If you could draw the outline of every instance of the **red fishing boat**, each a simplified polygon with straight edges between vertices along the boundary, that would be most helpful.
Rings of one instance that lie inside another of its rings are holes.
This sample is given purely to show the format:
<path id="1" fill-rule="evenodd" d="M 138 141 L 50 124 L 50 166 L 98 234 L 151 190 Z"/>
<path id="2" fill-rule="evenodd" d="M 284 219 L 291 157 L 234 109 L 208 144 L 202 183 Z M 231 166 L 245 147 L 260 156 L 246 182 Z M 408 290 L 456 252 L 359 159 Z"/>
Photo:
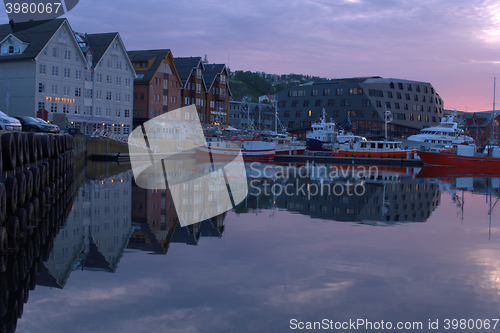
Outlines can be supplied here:
<path id="1" fill-rule="evenodd" d="M 500 151 L 496 150 L 487 155 L 485 154 L 477 154 L 473 152 L 473 147 L 463 146 L 455 146 L 455 148 L 450 152 L 417 151 L 417 152 L 424 165 L 434 165 L 467 168 L 495 170 L 500 170 Z"/>

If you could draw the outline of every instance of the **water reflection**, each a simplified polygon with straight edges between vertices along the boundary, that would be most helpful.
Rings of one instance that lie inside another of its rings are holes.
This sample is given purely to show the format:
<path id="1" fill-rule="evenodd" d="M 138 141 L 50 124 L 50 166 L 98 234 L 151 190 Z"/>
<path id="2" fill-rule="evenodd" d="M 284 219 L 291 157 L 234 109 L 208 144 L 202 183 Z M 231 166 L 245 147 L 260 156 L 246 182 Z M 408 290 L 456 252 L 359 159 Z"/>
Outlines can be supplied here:
<path id="1" fill-rule="evenodd" d="M 340 168 L 333 174 L 334 166 L 310 165 L 307 176 L 299 173 L 301 165 L 288 165 L 283 169 L 271 164 L 246 165 L 249 195 L 234 211 L 181 228 L 169 190 L 148 190 L 137 187 L 129 170 L 93 164 L 51 207 L 45 218 L 41 218 L 39 227 L 20 249 L 18 255 L 4 258 L 6 271 L 0 274 L 0 286 L 9 291 L 0 327 L 4 326 L 12 331 L 35 284 L 63 289 L 69 293 L 56 295 L 46 288 L 48 297 L 35 305 L 43 306 L 47 300 L 55 300 L 79 289 L 83 293 L 121 287 L 118 276 L 129 286 L 139 283 L 133 272 L 140 265 L 137 259 L 125 260 L 127 249 L 135 249 L 150 266 L 146 266 L 145 276 L 164 267 L 162 260 L 138 251 L 168 255 L 170 272 L 162 271 L 154 282 L 143 284 L 132 302 L 149 301 L 141 288 L 179 286 L 185 281 L 194 282 L 190 290 L 162 290 L 156 305 L 169 303 L 177 307 L 175 300 L 186 300 L 186 294 L 190 295 L 192 303 L 182 303 L 185 309 L 195 309 L 199 302 L 232 304 L 244 300 L 252 310 L 262 305 L 269 313 L 268 324 L 276 325 L 276 315 L 284 306 L 289 310 L 281 313 L 283 323 L 307 307 L 313 312 L 336 310 L 347 318 L 355 312 L 348 312 L 339 294 L 351 299 L 361 299 L 375 310 L 383 300 L 374 301 L 371 286 L 375 282 L 396 303 L 402 300 L 400 290 L 406 290 L 406 306 L 428 314 L 418 306 L 429 302 L 447 306 L 446 296 L 454 294 L 458 305 L 464 285 L 498 293 L 499 261 L 495 260 L 496 244 L 488 245 L 473 240 L 469 230 L 448 230 L 455 222 L 450 213 L 454 208 L 449 199 L 463 211 L 468 209 L 471 213 L 467 220 L 474 228 L 476 217 L 484 223 L 484 216 L 476 213 L 479 208 L 478 201 L 486 202 L 490 219 L 499 200 L 499 178 L 453 177 L 419 178 L 417 169 L 380 168 L 377 173 L 352 173 Z M 262 227 L 262 219 L 251 214 L 262 209 L 276 212 L 276 225 L 268 230 Z M 327 221 L 352 222 L 374 225 L 396 225 L 392 228 L 350 227 L 348 223 L 326 223 L 312 227 L 311 218 Z M 108 274 L 92 276 L 92 286 L 78 284 L 87 282 L 89 275 L 78 275 L 80 270 L 114 272 L 115 281 Z M 202 249 L 192 246 L 179 257 L 171 248 L 182 245 L 206 246 Z M 191 272 L 187 274 L 183 261 L 199 260 Z M 365 191 L 350 196 L 347 188 L 361 185 Z M 288 192 L 276 193 L 271 190 L 274 185 L 287 186 Z M 199 299 L 195 295 L 211 290 L 216 296 Z M 406 317 L 395 310 L 388 315 L 399 320 Z M 426 301 L 414 302 L 423 291 L 428 292 Z M 76 275 L 73 291 L 67 282 L 72 274 Z M 411 224 L 412 233 L 402 226 L 407 222 L 427 222 Z M 241 286 L 248 287 L 248 298 L 242 298 Z M 68 316 L 70 322 L 80 318 L 81 312 Z M 201 278 L 209 274 L 221 278 L 210 281 Z M 120 264 L 129 275 L 120 275 L 117 269 Z M 311 190 L 315 187 L 325 189 L 322 195 Z M 479 225 L 480 236 L 484 236 L 484 225 Z M 449 278 L 451 270 L 461 279 Z M 408 263 L 408 255 L 420 259 Z M 235 305 L 231 310 L 247 314 Z M 360 304 L 353 301 L 348 305 L 354 307 Z M 339 302 L 338 308 L 334 308 L 331 302 Z M 315 303 L 319 298 L 322 302 L 319 307 Z"/>
<path id="2" fill-rule="evenodd" d="M 134 232 L 130 239 L 129 248 L 137 249 L 145 251 L 149 251 L 156 254 L 163 254 L 167 253 L 171 243 L 184 243 L 190 245 L 197 245 L 200 237 L 221 237 L 224 230 L 224 220 L 226 213 L 221 214 L 206 220 L 183 227 L 179 223 L 179 221 L 172 196 L 169 190 L 155 190 L 143 189 L 133 182 L 132 191 L 132 223 L 134 228 Z M 200 207 L 193 205 L 191 209 L 196 210 Z M 198 210 L 203 211 L 203 206 Z"/>
<path id="3" fill-rule="evenodd" d="M 365 169 L 361 167 L 321 165 L 293 166 L 281 166 L 255 165 L 249 166 L 250 190 L 250 195 L 236 211 L 242 213 L 248 208 L 280 208 L 316 218 L 339 221 L 360 222 L 374 224 L 378 222 L 390 223 L 401 222 L 425 222 L 440 203 L 441 193 L 439 186 L 428 179 L 415 179 L 411 168 L 377 168 L 373 167 Z"/>

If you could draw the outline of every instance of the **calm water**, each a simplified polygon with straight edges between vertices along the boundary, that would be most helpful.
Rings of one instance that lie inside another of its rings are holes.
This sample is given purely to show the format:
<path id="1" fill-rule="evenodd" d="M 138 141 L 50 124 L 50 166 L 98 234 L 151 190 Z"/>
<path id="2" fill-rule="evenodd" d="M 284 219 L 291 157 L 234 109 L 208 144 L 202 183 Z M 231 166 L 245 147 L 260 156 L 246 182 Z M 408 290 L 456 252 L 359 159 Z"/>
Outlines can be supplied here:
<path id="1" fill-rule="evenodd" d="M 445 319 L 499 319 L 500 283 L 500 211 L 498 178 L 422 179 L 415 177 L 419 170 L 407 169 L 380 170 L 376 175 L 348 175 L 338 177 L 332 173 L 333 167 L 317 167 L 305 177 L 292 174 L 283 175 L 279 166 L 248 167 L 250 196 L 235 209 L 215 218 L 182 229 L 178 224 L 169 193 L 146 191 L 135 186 L 131 171 L 109 164 L 89 164 L 77 183 L 73 203 L 66 222 L 53 241 L 53 247 L 46 259 L 15 332 L 289 332 L 301 322 L 320 322 L 325 319 L 340 323 L 361 319 L 375 323 L 422 322 L 423 328 L 409 331 L 428 331 L 429 320 L 438 323 L 439 331 L 444 331 Z M 288 195 L 268 191 L 289 184 Z M 313 186 L 336 191 L 314 195 Z M 349 183 L 358 185 L 357 194 L 348 195 Z M 358 331 L 374 331 L 364 326 L 359 326 Z M 302 185 L 310 192 L 299 191 Z"/>

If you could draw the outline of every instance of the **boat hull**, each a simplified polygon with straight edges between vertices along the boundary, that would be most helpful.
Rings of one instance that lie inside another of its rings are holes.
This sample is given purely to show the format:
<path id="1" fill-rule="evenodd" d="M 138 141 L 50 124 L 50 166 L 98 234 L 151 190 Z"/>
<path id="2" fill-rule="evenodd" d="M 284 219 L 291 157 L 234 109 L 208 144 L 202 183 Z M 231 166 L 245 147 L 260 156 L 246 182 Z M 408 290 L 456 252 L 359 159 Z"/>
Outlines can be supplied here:
<path id="1" fill-rule="evenodd" d="M 338 150 L 333 150 L 332 155 L 338 157 L 348 157 L 381 158 L 387 158 L 404 159 L 408 159 L 408 152 L 410 152 L 410 158 L 414 158 L 413 157 L 415 151 L 408 151 L 404 150 L 398 151 L 388 151 L 372 152 L 360 151 Z"/>
<path id="2" fill-rule="evenodd" d="M 465 168 L 488 169 L 492 170 L 496 170 L 500 169 L 500 158 L 484 157 L 468 156 L 464 156 L 452 154 L 444 153 L 433 152 L 419 151 L 418 154 L 424 164 L 430 165 L 449 166 Z"/>
<path id="3" fill-rule="evenodd" d="M 316 139 L 308 138 L 306 140 L 306 146 L 307 150 L 312 151 L 328 151 L 328 149 L 324 149 L 322 145 L 329 142 L 324 142 L 320 140 Z"/>
<path id="4" fill-rule="evenodd" d="M 500 170 L 487 170 L 475 168 L 467 168 L 451 166 L 432 166 L 426 165 L 418 172 L 417 178 L 452 178 L 475 177 L 485 178 L 494 177 L 500 177 Z"/>
<path id="5" fill-rule="evenodd" d="M 205 146 L 203 147 L 196 147 L 196 154 L 203 156 L 208 156 L 209 153 L 212 159 L 224 159 L 231 160 L 235 158 L 239 154 L 239 150 L 231 149 L 217 148 L 211 147 L 209 148 Z M 275 149 L 268 149 L 264 150 L 241 150 L 242 156 L 245 161 L 265 160 L 273 160 L 275 156 Z"/>

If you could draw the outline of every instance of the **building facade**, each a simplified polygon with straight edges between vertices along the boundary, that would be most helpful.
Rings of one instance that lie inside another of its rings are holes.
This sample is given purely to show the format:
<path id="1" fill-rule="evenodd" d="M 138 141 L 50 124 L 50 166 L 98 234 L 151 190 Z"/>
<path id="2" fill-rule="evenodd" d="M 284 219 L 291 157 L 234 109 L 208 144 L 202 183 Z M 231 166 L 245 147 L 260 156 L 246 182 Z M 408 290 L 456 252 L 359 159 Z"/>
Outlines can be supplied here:
<path id="1" fill-rule="evenodd" d="M 227 125 L 229 122 L 229 109 L 231 92 L 229 88 L 228 79 L 228 73 L 225 64 L 210 64 L 204 63 L 203 78 L 207 88 L 206 94 L 205 115 L 206 122 L 213 124 L 220 124 Z"/>
<path id="2" fill-rule="evenodd" d="M 348 119 L 358 134 L 375 138 L 384 137 L 384 113 L 386 109 L 392 112 L 394 119 L 388 126 L 389 137 L 405 138 L 418 132 L 421 128 L 437 125 L 443 115 L 444 103 L 430 83 L 390 78 L 372 77 L 359 78 L 337 79 L 324 82 L 313 82 L 293 87 L 277 93 L 279 117 L 289 132 L 300 135 L 311 129 L 311 125 L 320 119 L 322 110 L 325 109 L 328 120 L 332 119 L 338 124 Z"/>
<path id="3" fill-rule="evenodd" d="M 203 76 L 204 67 L 202 62 L 201 57 L 179 57 L 174 59 L 176 68 L 182 82 L 182 99 L 181 106 L 195 105 L 198 113 L 199 120 L 203 123 L 207 123 L 206 108 L 206 92 L 207 88 Z"/>
<path id="4" fill-rule="evenodd" d="M 128 54 L 137 73 L 137 77 L 134 81 L 134 91 L 133 95 L 134 105 L 133 115 L 134 119 L 134 128 L 139 125 L 165 112 L 177 109 L 181 107 L 181 91 L 182 83 L 174 63 L 174 59 L 169 49 L 161 49 L 157 50 L 145 50 L 129 51 Z"/>
<path id="5" fill-rule="evenodd" d="M 230 114 L 229 125 L 239 129 L 247 129 L 251 127 L 259 131 L 274 131 L 276 126 L 275 115 L 275 107 L 271 105 L 258 103 L 232 101 L 230 104 Z"/>
<path id="6" fill-rule="evenodd" d="M 85 87 L 84 75 L 88 65 L 70 26 L 66 19 L 44 20 L 0 25 L 0 109 L 11 116 L 29 116 L 36 117 L 38 110 L 44 109 L 52 113 L 74 114 L 78 110 L 83 108 L 84 102 L 83 92 Z"/>

